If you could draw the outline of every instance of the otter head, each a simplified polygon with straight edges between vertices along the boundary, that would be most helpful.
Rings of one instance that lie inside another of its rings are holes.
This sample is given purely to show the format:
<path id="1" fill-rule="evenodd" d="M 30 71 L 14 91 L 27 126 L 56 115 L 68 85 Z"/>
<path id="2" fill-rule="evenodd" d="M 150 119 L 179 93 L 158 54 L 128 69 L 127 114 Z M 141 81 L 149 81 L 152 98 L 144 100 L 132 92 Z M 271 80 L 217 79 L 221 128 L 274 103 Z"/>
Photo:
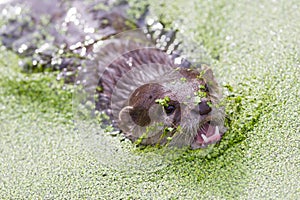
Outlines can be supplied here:
<path id="1" fill-rule="evenodd" d="M 223 119 L 224 115 L 222 109 L 218 107 L 219 97 L 219 91 L 211 70 L 207 69 L 202 71 L 187 69 L 179 69 L 178 73 L 173 77 L 167 81 L 165 80 L 161 82 L 158 81 L 141 85 L 132 92 L 128 100 L 127 105 L 123 107 L 119 114 L 119 126 L 124 133 L 126 137 L 135 142 L 145 145 L 153 145 L 157 144 L 174 146 L 178 147 L 189 146 L 194 149 L 198 148 L 205 147 L 209 144 L 214 143 L 220 140 L 222 135 L 225 131 L 223 124 Z"/>

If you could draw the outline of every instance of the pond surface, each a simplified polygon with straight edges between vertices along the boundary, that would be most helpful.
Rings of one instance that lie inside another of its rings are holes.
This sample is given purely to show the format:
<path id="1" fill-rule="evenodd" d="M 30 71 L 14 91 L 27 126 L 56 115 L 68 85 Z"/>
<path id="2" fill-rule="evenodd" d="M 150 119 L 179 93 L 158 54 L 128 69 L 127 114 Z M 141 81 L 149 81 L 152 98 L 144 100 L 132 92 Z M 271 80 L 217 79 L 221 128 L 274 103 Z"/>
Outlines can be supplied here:
<path id="1" fill-rule="evenodd" d="M 300 128 L 299 117 L 300 109 L 299 105 L 300 47 L 299 1 L 261 1 L 257 2 L 241 1 L 171 1 L 157 2 L 149 0 L 149 8 L 153 17 L 160 16 L 165 23 L 173 27 L 179 27 L 186 40 L 186 46 L 198 46 L 206 51 L 213 69 L 222 85 L 230 85 L 232 90 L 224 88 L 224 94 L 228 101 L 226 105 L 228 115 L 231 119 L 228 135 L 208 155 L 202 156 L 200 151 L 185 151 L 173 154 L 165 154 L 159 150 L 139 151 L 132 145 L 118 137 L 104 137 L 100 134 L 88 137 L 85 133 L 89 132 L 104 133 L 92 124 L 74 125 L 72 111 L 72 86 L 61 90 L 62 83 L 55 81 L 57 72 L 27 74 L 21 73 L 18 65 L 19 57 L 1 46 L 0 59 L 1 66 L 0 93 L 0 198 L 58 198 L 149 199 L 275 199 L 296 199 L 300 198 L 299 181 L 299 167 L 300 163 L 299 140 Z M 137 1 L 128 1 L 135 10 L 139 8 Z"/>

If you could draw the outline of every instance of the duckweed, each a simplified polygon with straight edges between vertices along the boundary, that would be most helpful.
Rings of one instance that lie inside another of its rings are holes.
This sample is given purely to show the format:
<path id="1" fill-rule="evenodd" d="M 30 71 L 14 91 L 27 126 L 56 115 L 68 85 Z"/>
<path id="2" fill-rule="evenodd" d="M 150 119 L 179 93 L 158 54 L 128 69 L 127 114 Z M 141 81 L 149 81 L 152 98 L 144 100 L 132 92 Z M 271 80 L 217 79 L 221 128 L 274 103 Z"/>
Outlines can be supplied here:
<path id="1" fill-rule="evenodd" d="M 0 52 L 0 131 L 0 199 L 18 199 L 22 198 L 33 199 L 43 198 L 56 199 L 98 199 L 258 199 L 300 199 L 299 182 L 299 135 L 300 131 L 299 116 L 299 87 L 300 68 L 299 50 L 300 14 L 298 10 L 300 6 L 298 1 L 281 2 L 277 1 L 197 1 L 166 0 L 164 1 L 143 1 L 143 6 L 147 2 L 152 18 L 161 18 L 167 26 L 178 28 L 185 38 L 186 46 L 191 52 L 196 46 L 206 51 L 205 60 L 209 62 L 222 89 L 226 114 L 225 122 L 228 129 L 220 143 L 208 148 L 194 151 L 186 149 L 169 149 L 148 147 L 141 149 L 118 137 L 106 136 L 97 124 L 84 123 L 80 125 L 72 122 L 72 86 L 65 86 L 59 81 L 55 80 L 56 74 L 52 72 L 33 74 L 23 74 L 18 68 L 18 57 L 2 48 Z M 136 0 L 129 0 L 135 4 L 134 16 L 144 11 Z"/>

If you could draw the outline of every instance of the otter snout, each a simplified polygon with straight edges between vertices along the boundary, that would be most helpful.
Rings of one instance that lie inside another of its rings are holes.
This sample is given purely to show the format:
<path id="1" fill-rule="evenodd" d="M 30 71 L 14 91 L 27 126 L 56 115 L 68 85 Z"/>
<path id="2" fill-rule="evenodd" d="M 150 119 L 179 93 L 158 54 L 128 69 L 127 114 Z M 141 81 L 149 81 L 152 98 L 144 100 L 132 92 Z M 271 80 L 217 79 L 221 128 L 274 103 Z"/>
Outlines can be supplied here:
<path id="1" fill-rule="evenodd" d="M 212 111 L 212 109 L 210 105 L 211 105 L 211 102 L 205 99 L 203 99 L 198 105 L 200 115 L 206 115 Z"/>

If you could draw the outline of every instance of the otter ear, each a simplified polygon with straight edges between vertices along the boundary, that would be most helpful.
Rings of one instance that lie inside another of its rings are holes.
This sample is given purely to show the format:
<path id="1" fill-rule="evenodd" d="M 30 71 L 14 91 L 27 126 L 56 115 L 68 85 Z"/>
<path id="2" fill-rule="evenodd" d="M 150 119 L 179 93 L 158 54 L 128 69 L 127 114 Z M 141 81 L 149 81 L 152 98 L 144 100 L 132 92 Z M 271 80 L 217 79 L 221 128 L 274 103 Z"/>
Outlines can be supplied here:
<path id="1" fill-rule="evenodd" d="M 203 78 L 206 80 L 214 80 L 214 78 L 213 71 L 208 66 L 204 66 L 203 71 L 204 71 Z"/>
<path id="2" fill-rule="evenodd" d="M 132 112 L 134 108 L 131 106 L 125 106 L 124 109 L 123 107 L 119 113 L 118 118 L 119 118 L 118 125 L 121 130 L 125 136 L 131 140 L 131 141 L 135 141 L 138 137 L 132 134 L 136 132 L 134 131 L 133 131 L 136 127 L 136 126 L 132 119 L 130 115 L 130 112 Z"/>
<path id="3" fill-rule="evenodd" d="M 125 107 L 120 111 L 119 115 L 118 119 L 119 117 L 119 122 L 123 122 L 121 123 L 125 122 L 126 124 L 126 120 L 128 122 L 132 121 L 130 115 L 130 111 L 134 110 L 133 109 L 133 107 L 131 106 L 127 106 Z"/>
<path id="4" fill-rule="evenodd" d="M 215 80 L 214 75 L 212 69 L 207 66 L 204 66 L 203 72 L 204 70 L 203 78 L 205 81 L 207 85 L 210 92 L 213 93 L 219 94 L 220 92 L 217 81 Z"/>

